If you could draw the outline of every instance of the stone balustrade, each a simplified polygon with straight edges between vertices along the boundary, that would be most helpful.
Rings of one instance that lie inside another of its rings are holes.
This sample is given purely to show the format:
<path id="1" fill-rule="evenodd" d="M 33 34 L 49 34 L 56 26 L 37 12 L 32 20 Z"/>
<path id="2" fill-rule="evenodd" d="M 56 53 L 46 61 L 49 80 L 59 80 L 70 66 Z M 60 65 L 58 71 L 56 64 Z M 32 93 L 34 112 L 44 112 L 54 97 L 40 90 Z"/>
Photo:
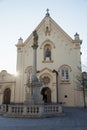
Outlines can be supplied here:
<path id="1" fill-rule="evenodd" d="M 61 105 L 57 104 L 45 104 L 41 105 L 8 105 L 6 109 L 6 105 L 4 105 L 2 106 L 1 113 L 3 113 L 3 115 L 10 117 L 30 117 L 34 118 L 34 117 L 38 118 L 41 117 L 58 116 L 62 114 L 63 114 L 62 107 Z"/>

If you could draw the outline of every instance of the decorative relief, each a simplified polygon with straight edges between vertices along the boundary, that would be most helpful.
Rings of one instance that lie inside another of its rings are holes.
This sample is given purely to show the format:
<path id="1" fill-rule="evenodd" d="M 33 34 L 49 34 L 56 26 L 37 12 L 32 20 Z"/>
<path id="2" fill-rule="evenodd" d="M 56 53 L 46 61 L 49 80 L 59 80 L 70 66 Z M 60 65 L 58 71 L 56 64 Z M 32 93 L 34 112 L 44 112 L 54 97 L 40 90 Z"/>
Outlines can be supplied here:
<path id="1" fill-rule="evenodd" d="M 2 80 L 3 80 L 7 77 L 6 76 L 4 73 L 2 76 Z"/>
<path id="2" fill-rule="evenodd" d="M 50 83 L 50 78 L 48 76 L 44 76 L 43 78 L 43 82 L 45 86 L 46 85 Z"/>
<path id="3" fill-rule="evenodd" d="M 45 60 L 49 61 L 50 60 L 51 62 L 51 46 L 48 44 L 46 44 L 44 48 L 44 60 L 47 61 Z"/>
<path id="4" fill-rule="evenodd" d="M 50 29 L 47 25 L 45 28 L 45 33 L 46 37 L 48 35 L 50 35 Z"/>
<path id="5" fill-rule="evenodd" d="M 51 31 L 51 25 L 49 17 L 47 17 L 45 21 L 45 35 L 50 35 Z"/>

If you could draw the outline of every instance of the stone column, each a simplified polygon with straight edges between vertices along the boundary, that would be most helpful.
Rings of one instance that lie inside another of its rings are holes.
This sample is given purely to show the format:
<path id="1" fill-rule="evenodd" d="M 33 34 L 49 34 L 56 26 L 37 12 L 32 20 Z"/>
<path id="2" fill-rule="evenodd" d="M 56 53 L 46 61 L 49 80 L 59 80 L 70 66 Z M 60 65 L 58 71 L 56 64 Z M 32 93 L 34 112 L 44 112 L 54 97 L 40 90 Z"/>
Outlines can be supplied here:
<path id="1" fill-rule="evenodd" d="M 38 45 L 37 44 L 33 44 L 32 46 L 33 50 L 33 68 L 32 81 L 36 81 L 37 79 L 37 75 L 36 77 L 37 71 L 37 51 Z"/>
<path id="2" fill-rule="evenodd" d="M 31 88 L 32 86 L 32 92 L 34 103 L 37 104 L 42 102 L 42 97 L 40 93 L 40 87 L 41 85 L 37 77 L 37 55 L 38 41 L 38 36 L 36 30 L 33 32 L 33 38 L 34 36 L 33 41 L 33 46 L 32 44 L 33 52 L 33 70 L 32 79 L 32 83 Z"/>
<path id="3" fill-rule="evenodd" d="M 38 36 L 36 30 L 33 32 L 33 46 L 32 44 L 33 52 L 33 71 L 31 80 L 29 84 L 30 89 L 29 87 L 30 92 L 27 93 L 26 98 L 27 96 L 26 103 L 31 104 L 41 104 L 42 102 L 42 97 L 40 91 L 41 84 L 37 77 L 37 55 L 38 41 Z"/>

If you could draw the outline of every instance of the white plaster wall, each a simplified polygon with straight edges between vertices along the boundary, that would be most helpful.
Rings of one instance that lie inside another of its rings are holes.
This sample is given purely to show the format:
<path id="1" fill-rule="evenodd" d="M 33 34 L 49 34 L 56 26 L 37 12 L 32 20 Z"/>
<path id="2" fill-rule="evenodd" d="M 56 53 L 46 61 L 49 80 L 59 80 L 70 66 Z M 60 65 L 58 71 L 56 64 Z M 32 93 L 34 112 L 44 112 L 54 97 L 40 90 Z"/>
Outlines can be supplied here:
<path id="1" fill-rule="evenodd" d="M 70 66 L 72 70 L 71 77 L 71 84 L 67 84 L 61 85 L 59 83 L 59 100 L 65 101 L 67 106 L 69 105 L 74 106 L 75 104 L 75 100 L 74 102 L 75 97 L 74 90 L 75 92 L 76 85 L 75 83 L 73 84 L 74 81 L 76 81 L 76 76 L 82 73 L 81 72 L 77 67 L 80 67 L 80 61 L 81 63 L 80 54 L 80 48 L 75 46 L 76 43 L 73 43 L 73 40 L 64 34 L 61 30 L 56 27 L 55 23 L 51 22 L 51 30 L 50 35 L 47 35 L 46 37 L 44 30 L 45 32 L 44 26 L 45 28 L 45 23 L 40 25 L 42 26 L 40 27 L 37 28 L 38 37 L 39 35 L 38 44 L 39 46 L 37 50 L 37 70 L 41 70 L 44 68 L 48 68 L 52 70 L 55 69 L 57 72 L 59 68 L 59 67 L 65 64 Z M 25 96 L 25 92 L 24 77 L 25 70 L 28 66 L 32 66 L 33 62 L 33 51 L 32 47 L 31 47 L 33 43 L 33 39 L 32 34 L 29 39 L 29 40 L 27 39 L 24 44 L 25 44 L 22 48 L 22 52 L 20 53 L 18 53 L 17 62 L 17 69 L 20 73 L 20 77 L 16 80 L 16 94 L 15 101 L 21 102 L 24 101 Z M 42 49 L 40 48 L 43 42 L 47 40 L 49 40 L 48 39 L 53 42 L 53 43 L 55 47 L 56 48 L 52 48 L 52 58 L 53 62 L 47 63 L 43 63 L 43 46 Z M 56 90 L 55 87 L 52 94 L 53 99 L 51 100 L 56 101 Z M 65 99 L 64 96 L 64 94 L 67 92 L 69 98 Z"/>

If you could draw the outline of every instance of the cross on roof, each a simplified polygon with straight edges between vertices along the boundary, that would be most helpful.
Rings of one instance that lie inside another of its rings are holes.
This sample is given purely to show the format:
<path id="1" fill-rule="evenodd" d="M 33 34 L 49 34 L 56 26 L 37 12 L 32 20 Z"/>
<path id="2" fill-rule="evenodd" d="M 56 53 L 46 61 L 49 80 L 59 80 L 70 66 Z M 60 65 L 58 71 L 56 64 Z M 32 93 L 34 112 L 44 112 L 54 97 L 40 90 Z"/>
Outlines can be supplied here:
<path id="1" fill-rule="evenodd" d="M 50 16 L 48 7 L 46 10 L 47 11 L 46 16 Z"/>
<path id="2" fill-rule="evenodd" d="M 46 13 L 49 13 L 49 9 L 45 10 L 48 12 Z"/>

